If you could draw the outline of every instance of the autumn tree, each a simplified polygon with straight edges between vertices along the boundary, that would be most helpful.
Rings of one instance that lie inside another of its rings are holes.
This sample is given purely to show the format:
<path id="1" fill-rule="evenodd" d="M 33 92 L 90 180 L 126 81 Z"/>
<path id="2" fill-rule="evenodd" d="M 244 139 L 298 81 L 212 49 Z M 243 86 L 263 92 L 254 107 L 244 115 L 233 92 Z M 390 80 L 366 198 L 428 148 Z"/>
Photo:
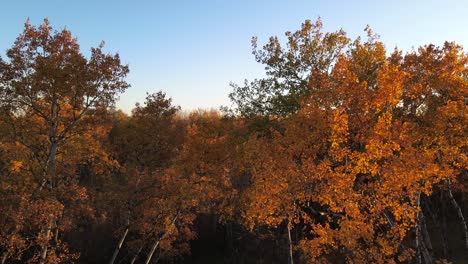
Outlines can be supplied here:
<path id="1" fill-rule="evenodd" d="M 176 163 L 185 139 L 186 121 L 179 114 L 179 107 L 172 104 L 172 99 L 167 97 L 163 92 L 148 94 L 143 104 L 137 103 L 130 116 L 124 116 L 116 121 L 109 137 L 111 150 L 122 167 L 120 172 L 124 182 L 124 187 L 119 194 L 120 201 L 118 205 L 120 213 L 114 216 L 113 220 L 121 223 L 119 229 L 119 240 L 110 263 L 114 262 L 117 258 L 121 249 L 127 250 L 131 264 L 142 258 L 147 264 L 153 257 L 164 258 L 176 257 L 189 252 L 188 241 L 195 236 L 191 225 L 194 219 L 197 200 L 193 192 L 191 178 L 182 172 Z"/>
<path id="2" fill-rule="evenodd" d="M 184 115 L 164 92 L 151 93 L 128 114 L 114 108 L 116 96 L 129 86 L 125 80 L 128 70 L 117 55 L 105 54 L 102 45 L 91 49 L 89 57 L 83 55 L 77 42 L 68 30 L 54 31 L 47 20 L 38 28 L 28 23 L 0 64 L 0 263 L 51 263 L 86 262 L 133 263 L 176 262 L 195 248 L 190 242 L 197 238 L 197 228 L 207 218 L 218 243 L 224 240 L 225 260 L 237 263 L 257 257 L 256 262 L 321 263 L 432 263 L 463 260 L 468 257 L 455 255 L 452 248 L 468 248 L 468 231 L 466 215 L 466 193 L 468 189 L 467 125 L 468 56 L 461 46 L 447 41 L 443 46 L 427 45 L 406 53 L 398 49 L 390 52 L 368 26 L 365 30 L 366 36 L 351 40 L 343 30 L 326 33 L 320 20 L 304 22 L 299 30 L 285 33 L 285 41 L 275 36 L 259 49 L 256 37 L 251 41 L 256 62 L 265 65 L 266 77 L 235 86 L 230 96 L 235 107 L 225 112 L 199 110 Z"/>
<path id="3" fill-rule="evenodd" d="M 158 93 L 148 94 L 143 105 L 137 104 L 132 111 L 132 115 L 127 120 L 123 120 L 114 127 L 110 135 L 111 143 L 117 160 L 123 165 L 130 167 L 134 167 L 139 170 L 144 169 L 155 170 L 167 167 L 173 160 L 181 146 L 183 141 L 185 128 L 182 120 L 177 117 L 180 107 L 172 105 L 171 98 L 167 98 L 163 92 L 156 92 Z"/>
<path id="4" fill-rule="evenodd" d="M 65 151 L 70 143 L 86 133 L 101 114 L 115 102 L 117 94 L 122 92 L 129 86 L 124 79 L 128 72 L 128 67 L 121 64 L 119 56 L 104 54 L 102 44 L 97 48 L 92 48 L 90 58 L 86 58 L 81 52 L 77 41 L 68 30 L 54 31 L 46 18 L 40 27 L 32 26 L 27 20 L 23 33 L 19 35 L 11 49 L 7 51 L 7 61 L 2 62 L 0 73 L 2 120 L 8 131 L 8 137 L 4 137 L 4 142 L 16 144 L 29 153 L 30 160 L 23 161 L 27 166 L 26 170 L 31 172 L 29 179 L 23 181 L 33 185 L 21 196 L 28 201 L 29 211 L 34 214 L 37 221 L 28 232 L 37 233 L 30 246 L 39 247 L 41 251 L 31 256 L 32 260 L 44 263 L 48 261 L 58 261 L 48 257 L 53 255 L 52 244 L 58 244 L 58 238 L 51 244 L 51 232 L 60 228 L 62 215 L 73 206 L 69 200 L 86 199 L 86 191 L 76 185 L 76 177 L 66 163 L 70 153 Z"/>
<path id="5" fill-rule="evenodd" d="M 434 45 L 426 45 L 402 57 L 400 53 L 393 56 L 396 61 L 401 63 L 402 67 L 407 74 L 405 81 L 406 88 L 402 96 L 401 106 L 398 113 L 404 119 L 415 124 L 413 132 L 420 151 L 433 153 L 432 164 L 441 168 L 440 176 L 443 180 L 434 191 L 433 196 L 440 196 L 439 203 L 434 204 L 430 196 L 421 196 L 421 202 L 422 206 L 421 223 L 429 222 L 438 227 L 442 244 L 443 258 L 449 258 L 446 221 L 446 207 L 453 207 L 457 219 L 457 225 L 464 240 L 464 249 L 468 248 L 468 230 L 465 216 L 459 203 L 454 197 L 453 192 L 461 193 L 463 203 L 463 197 L 466 192 L 467 162 L 466 143 L 467 127 L 466 108 L 468 85 L 467 72 L 468 58 L 466 53 L 461 46 L 451 42 L 446 42 L 441 48 Z M 444 211 L 436 216 L 433 209 L 440 206 Z M 421 233 L 425 233 L 423 224 Z M 432 248 L 428 240 L 427 247 Z"/>
<path id="6" fill-rule="evenodd" d="M 303 261 L 314 263 L 321 262 L 400 262 L 414 258 L 420 262 L 432 263 L 434 259 L 421 204 L 422 197 L 429 197 L 437 185 L 445 183 L 446 188 L 466 170 L 466 141 L 462 140 L 466 134 L 466 121 L 461 113 L 466 113 L 466 56 L 458 45 L 447 43 L 442 49 L 429 45 L 405 56 L 398 50 L 388 57 L 382 42 L 367 28 L 367 39 L 358 38 L 352 42 L 341 31 L 338 46 L 317 41 L 322 39 L 318 21 L 314 28 L 307 21 L 300 30 L 287 36 L 304 36 L 298 39 L 288 37 L 289 53 L 282 50 L 278 38 L 272 38 L 265 47 L 267 74 L 283 73 L 274 77 L 272 82 L 282 89 L 275 96 L 293 98 L 295 94 L 289 87 L 296 74 L 308 80 L 302 92 L 296 94 L 296 107 L 282 114 L 281 107 L 272 107 L 272 102 L 267 95 L 257 96 L 269 90 L 262 86 L 251 86 L 245 89 L 236 88 L 231 96 L 240 114 L 253 112 L 257 115 L 267 115 L 279 121 L 281 129 L 273 129 L 269 136 L 254 134 L 247 144 L 247 156 L 252 162 L 252 183 L 245 196 L 245 215 L 248 225 L 253 228 L 264 225 L 276 228 L 284 225 L 289 233 L 294 229 L 300 233 L 299 241 L 292 241 L 289 234 L 289 258 L 291 264 L 296 250 Z M 460 208 L 448 191 L 448 199 L 455 207 L 464 231 L 466 224 Z M 331 55 L 322 60 L 320 54 L 332 47 Z M 277 109 L 278 115 L 262 109 Z M 308 65 L 304 73 L 298 65 Z M 255 101 L 256 97 L 267 101 Z M 300 58 L 295 64 L 293 58 Z"/>

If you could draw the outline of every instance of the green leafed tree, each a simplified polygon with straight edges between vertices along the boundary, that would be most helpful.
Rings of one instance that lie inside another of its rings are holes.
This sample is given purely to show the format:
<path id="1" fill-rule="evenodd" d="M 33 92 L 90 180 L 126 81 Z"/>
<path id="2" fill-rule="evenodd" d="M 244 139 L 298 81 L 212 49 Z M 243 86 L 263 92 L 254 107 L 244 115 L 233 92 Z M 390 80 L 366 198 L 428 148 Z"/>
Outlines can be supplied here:
<path id="1" fill-rule="evenodd" d="M 350 40 L 343 30 L 325 33 L 322 32 L 323 25 L 320 19 L 315 22 L 306 20 L 300 29 L 294 32 L 285 32 L 287 40 L 286 45 L 282 44 L 277 36 L 271 37 L 266 45 L 258 50 L 257 38 L 253 37 L 252 41 L 253 53 L 257 62 L 265 65 L 266 77 L 261 79 L 256 79 L 250 82 L 246 80 L 243 85 L 232 84 L 233 91 L 229 96 L 236 107 L 236 112 L 247 117 L 262 115 L 271 116 L 287 116 L 298 111 L 302 98 L 309 93 L 309 79 L 312 73 L 329 72 L 339 56 L 345 52 Z"/>

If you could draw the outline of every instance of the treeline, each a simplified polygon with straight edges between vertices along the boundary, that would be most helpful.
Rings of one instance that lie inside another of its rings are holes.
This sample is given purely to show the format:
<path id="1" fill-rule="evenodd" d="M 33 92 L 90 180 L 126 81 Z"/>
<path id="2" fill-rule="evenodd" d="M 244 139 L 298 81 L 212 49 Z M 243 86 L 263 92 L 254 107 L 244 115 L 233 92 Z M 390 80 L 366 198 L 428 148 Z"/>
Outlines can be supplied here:
<path id="1" fill-rule="evenodd" d="M 467 158 L 468 134 L 468 56 L 458 44 L 447 42 L 441 47 L 427 45 L 406 53 L 396 49 L 390 53 L 368 27 L 365 38 L 350 39 L 343 30 L 323 33 L 321 21 L 306 21 L 298 31 L 285 33 L 286 42 L 274 36 L 261 48 L 253 38 L 253 52 L 256 60 L 265 65 L 266 77 L 234 86 L 230 97 L 234 106 L 220 111 L 195 111 L 183 114 L 163 92 L 148 94 L 143 104 L 137 104 L 130 115 L 114 109 L 115 100 L 129 85 L 125 79 L 129 71 L 117 55 L 103 53 L 103 45 L 92 49 L 88 59 L 83 55 L 77 42 L 68 30 L 54 31 L 46 19 L 40 27 L 28 23 L 0 64 L 0 263 L 351 263 L 462 263 L 468 259 L 468 230 L 466 221 L 468 182 Z"/>

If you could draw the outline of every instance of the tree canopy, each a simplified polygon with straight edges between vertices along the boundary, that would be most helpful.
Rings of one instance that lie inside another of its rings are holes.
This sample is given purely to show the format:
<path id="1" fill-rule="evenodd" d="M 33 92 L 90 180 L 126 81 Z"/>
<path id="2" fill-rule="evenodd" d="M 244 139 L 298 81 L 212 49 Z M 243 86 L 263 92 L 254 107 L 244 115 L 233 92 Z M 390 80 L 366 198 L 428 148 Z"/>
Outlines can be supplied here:
<path id="1" fill-rule="evenodd" d="M 114 109 L 117 96 L 130 86 L 126 80 L 129 70 L 121 61 L 118 54 L 105 54 L 103 44 L 91 50 L 89 57 L 83 55 L 77 41 L 68 30 L 54 30 L 46 19 L 38 28 L 26 22 L 24 29 L 0 63 L 0 263 L 337 263 L 458 263 L 468 258 L 468 230 L 466 222 L 468 181 L 468 110 L 468 55 L 459 44 L 448 42 L 441 46 L 429 44 L 406 53 L 396 48 L 390 52 L 368 26 L 364 36 L 352 40 L 343 30 L 323 32 L 322 21 L 305 21 L 299 30 L 285 33 L 286 38 L 272 37 L 259 49 L 257 37 L 252 39 L 253 54 L 257 62 L 265 65 L 266 77 L 235 86 L 229 96 L 235 106 L 227 112 L 198 110 L 185 113 L 162 91 L 151 93 L 129 113 Z"/>

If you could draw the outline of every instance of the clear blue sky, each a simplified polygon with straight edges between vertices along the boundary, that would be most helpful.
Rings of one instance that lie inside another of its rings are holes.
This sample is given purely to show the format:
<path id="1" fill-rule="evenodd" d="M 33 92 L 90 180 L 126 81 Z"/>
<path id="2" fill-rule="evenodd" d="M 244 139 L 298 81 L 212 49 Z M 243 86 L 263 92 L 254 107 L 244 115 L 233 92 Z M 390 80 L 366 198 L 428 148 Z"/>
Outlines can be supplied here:
<path id="1" fill-rule="evenodd" d="M 326 31 L 333 31 L 341 27 L 353 37 L 361 34 L 368 23 L 385 43 L 389 50 L 397 46 L 405 50 L 429 43 L 440 45 L 446 40 L 455 41 L 468 49 L 468 0 L 411 0 L 365 1 L 287 0 L 280 1 L 268 0 L 209 0 L 124 1 L 116 0 L 84 0 L 76 1 L 54 0 L 3 0 L 0 21 L 0 53 L 2 57 L 21 31 L 28 16 L 33 24 L 38 25 L 47 16 L 55 28 L 67 27 L 75 35 L 86 54 L 90 47 L 98 45 L 104 39 L 107 52 L 119 52 L 124 63 L 129 63 L 131 72 L 128 79 L 132 86 L 126 93 L 120 96 L 119 107 L 128 112 L 136 102 L 143 102 L 146 92 L 165 91 L 182 109 L 209 108 L 230 104 L 227 96 L 230 91 L 229 82 L 241 83 L 245 78 L 250 79 L 263 76 L 263 67 L 257 64 L 251 54 L 250 39 L 257 34 L 260 43 L 265 43 L 270 35 L 282 35 L 285 31 L 298 29 L 304 20 L 322 17 Z"/>

